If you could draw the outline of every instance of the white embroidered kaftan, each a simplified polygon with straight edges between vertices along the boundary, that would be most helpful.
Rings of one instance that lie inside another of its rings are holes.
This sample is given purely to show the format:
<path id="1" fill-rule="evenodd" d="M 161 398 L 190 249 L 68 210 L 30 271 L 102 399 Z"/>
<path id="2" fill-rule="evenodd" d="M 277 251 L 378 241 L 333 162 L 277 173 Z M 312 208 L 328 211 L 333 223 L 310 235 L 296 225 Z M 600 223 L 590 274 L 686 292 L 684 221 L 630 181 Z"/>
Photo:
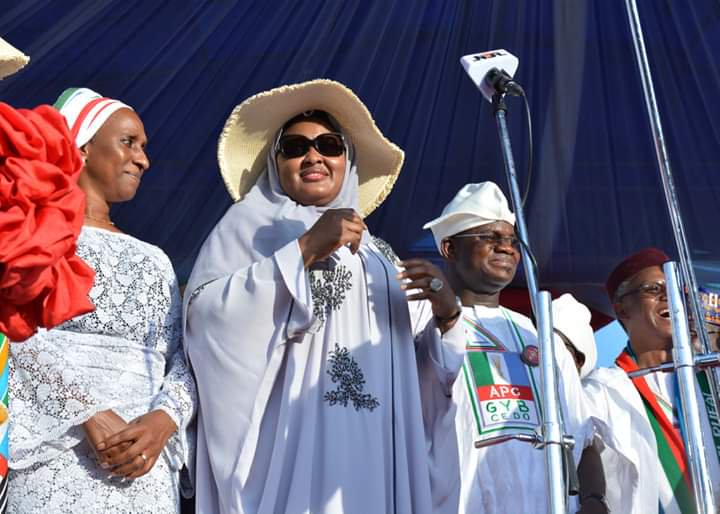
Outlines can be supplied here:
<path id="1" fill-rule="evenodd" d="M 434 468 L 431 496 L 424 422 L 431 432 L 447 407 L 441 400 L 459 367 L 463 343 L 461 330 L 448 331 L 442 341 L 433 321 L 417 340 L 421 371 L 419 376 L 408 304 L 395 276 L 397 271 L 373 243 L 363 244 L 356 256 L 343 246 L 329 261 L 306 272 L 296 239 L 267 257 L 194 291 L 187 314 L 187 347 L 201 397 L 196 481 L 198 514 L 301 514 L 432 513 L 434 505 L 451 513 L 456 506 L 457 470 Z M 419 379 L 434 398 L 421 410 Z"/>
<path id="2" fill-rule="evenodd" d="M 158 248 L 127 235 L 84 226 L 78 241 L 78 254 L 96 270 L 96 277 L 90 296 L 96 307 L 94 312 L 75 318 L 50 331 L 44 331 L 25 342 L 11 345 L 10 406 L 10 476 L 8 512 L 28 514 L 37 513 L 139 513 L 170 514 L 179 512 L 179 470 L 188 460 L 190 450 L 185 430 L 194 412 L 196 397 L 194 381 L 186 366 L 180 340 L 180 297 L 172 265 L 166 255 Z M 148 474 L 131 481 L 108 478 L 109 472 L 100 468 L 85 438 L 81 424 L 95 414 L 106 409 L 112 409 L 127 421 L 152 410 L 163 409 L 180 428 L 169 440 L 161 456 Z"/>
<path id="3" fill-rule="evenodd" d="M 680 510 L 659 460 L 656 440 L 642 398 L 624 370 L 615 366 L 595 370 L 585 379 L 586 393 L 601 443 L 601 457 L 606 476 L 607 491 L 606 495 L 611 511 L 632 514 L 651 514 L 659 512 L 658 505 L 662 504 L 664 514 L 679 514 Z M 706 455 L 716 500 L 720 500 L 720 466 L 713 443 L 711 429 L 701 392 L 698 387 L 697 391 L 703 437 L 706 444 Z M 661 404 L 673 410 L 676 403 L 674 374 L 657 372 L 646 375 L 646 382 Z"/>
<path id="4" fill-rule="evenodd" d="M 329 208 L 359 209 L 359 181 L 351 139 L 346 135 L 346 167 L 340 192 L 327 206 L 299 205 L 280 186 L 274 152 L 266 152 L 266 168 L 242 201 L 233 204 L 203 244 L 184 295 L 185 347 L 197 380 L 200 400 L 196 476 L 196 513 L 201 514 L 404 514 L 455 513 L 459 485 L 458 468 L 443 465 L 448 459 L 456 463 L 457 455 L 433 451 L 448 418 L 447 390 L 461 364 L 463 330 L 451 329 L 441 337 L 433 321 L 428 322 L 417 340 L 406 297 L 396 277 L 397 270 L 366 231 L 355 256 L 344 246 L 306 271 L 298 241 Z"/>
<path id="5" fill-rule="evenodd" d="M 463 372 L 454 383 L 452 396 L 457 409 L 456 426 L 460 460 L 461 478 L 460 513 L 546 514 L 547 508 L 547 482 L 544 452 L 527 443 L 514 440 L 477 450 L 473 443 L 479 438 L 476 417 L 476 407 L 470 395 L 469 382 L 470 376 Z M 576 443 L 573 452 L 576 466 L 586 442 L 590 440 L 592 431 L 583 407 L 583 394 L 578 373 L 574 363 L 563 343 L 555 337 L 555 350 L 558 373 L 558 395 L 566 432 L 574 436 Z M 536 331 L 531 321 L 526 317 L 509 309 L 476 306 L 463 308 L 463 315 L 466 319 L 479 324 L 492 334 L 507 352 L 522 352 L 524 345 L 538 345 Z M 540 385 L 540 368 L 523 366 L 524 370 L 530 369 L 531 375 L 528 379 L 537 402 Z M 469 343 L 475 338 L 465 323 Z"/>

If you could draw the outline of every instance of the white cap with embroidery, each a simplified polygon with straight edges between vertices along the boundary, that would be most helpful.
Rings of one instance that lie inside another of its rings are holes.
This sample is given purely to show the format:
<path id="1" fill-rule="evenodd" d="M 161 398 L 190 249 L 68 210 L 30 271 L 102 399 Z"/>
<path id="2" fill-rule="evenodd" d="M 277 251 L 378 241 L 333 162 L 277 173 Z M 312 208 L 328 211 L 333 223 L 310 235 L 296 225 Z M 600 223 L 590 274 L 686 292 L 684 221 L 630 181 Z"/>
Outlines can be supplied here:
<path id="1" fill-rule="evenodd" d="M 512 225 L 515 225 L 515 216 L 508 206 L 508 201 L 500 189 L 495 183 L 489 181 L 478 183 L 466 184 L 446 206 L 443 210 L 441 216 L 425 224 L 423 229 L 431 229 L 438 249 L 441 253 L 441 243 L 446 238 L 471 228 L 499 221 L 504 221 Z"/>

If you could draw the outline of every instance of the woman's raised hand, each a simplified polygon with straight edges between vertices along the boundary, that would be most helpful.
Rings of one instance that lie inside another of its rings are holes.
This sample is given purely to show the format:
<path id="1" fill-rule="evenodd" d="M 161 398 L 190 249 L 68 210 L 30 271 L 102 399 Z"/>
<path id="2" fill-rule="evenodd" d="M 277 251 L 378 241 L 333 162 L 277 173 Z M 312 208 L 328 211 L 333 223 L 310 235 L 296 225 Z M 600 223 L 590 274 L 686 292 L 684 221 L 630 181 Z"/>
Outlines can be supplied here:
<path id="1" fill-rule="evenodd" d="M 361 217 L 352 209 L 330 209 L 323 213 L 314 225 L 304 234 L 298 240 L 306 269 L 314 263 L 325 259 L 343 245 L 348 245 L 350 250 L 354 254 L 359 248 L 363 232 L 367 227 Z"/>
<path id="2" fill-rule="evenodd" d="M 120 431 L 100 442 L 96 447 L 102 459 L 103 467 L 110 469 L 112 476 L 120 476 L 131 479 L 137 478 L 149 472 L 159 457 L 169 438 L 177 429 L 175 422 L 163 410 L 154 410 L 131 421 L 124 430 Z"/>

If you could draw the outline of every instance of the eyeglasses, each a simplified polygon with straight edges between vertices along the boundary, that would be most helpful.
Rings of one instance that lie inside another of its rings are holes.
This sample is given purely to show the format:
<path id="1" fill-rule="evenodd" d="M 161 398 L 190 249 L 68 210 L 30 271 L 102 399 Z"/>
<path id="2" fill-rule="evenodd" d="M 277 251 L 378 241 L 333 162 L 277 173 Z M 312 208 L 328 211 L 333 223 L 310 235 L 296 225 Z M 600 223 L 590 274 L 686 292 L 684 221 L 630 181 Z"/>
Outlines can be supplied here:
<path id="1" fill-rule="evenodd" d="M 290 159 L 296 158 L 306 155 L 312 145 L 322 156 L 333 157 L 337 157 L 341 155 L 345 152 L 345 144 L 343 136 L 338 133 L 325 133 L 317 136 L 311 140 L 304 136 L 294 134 L 282 136 L 279 140 L 276 147 L 276 153 L 281 153 L 285 158 Z"/>
<path id="2" fill-rule="evenodd" d="M 455 238 L 467 238 L 471 237 L 476 239 L 485 245 L 489 245 L 496 247 L 503 245 L 510 245 L 516 250 L 520 248 L 522 243 L 516 236 L 503 236 L 493 233 L 471 233 L 469 234 L 457 234 L 450 237 Z"/>
<path id="3" fill-rule="evenodd" d="M 666 295 L 666 283 L 663 279 L 655 282 L 643 284 L 636 288 L 618 295 L 617 300 L 618 301 L 629 295 L 640 293 L 649 296 L 654 297 L 658 297 L 662 295 Z"/>

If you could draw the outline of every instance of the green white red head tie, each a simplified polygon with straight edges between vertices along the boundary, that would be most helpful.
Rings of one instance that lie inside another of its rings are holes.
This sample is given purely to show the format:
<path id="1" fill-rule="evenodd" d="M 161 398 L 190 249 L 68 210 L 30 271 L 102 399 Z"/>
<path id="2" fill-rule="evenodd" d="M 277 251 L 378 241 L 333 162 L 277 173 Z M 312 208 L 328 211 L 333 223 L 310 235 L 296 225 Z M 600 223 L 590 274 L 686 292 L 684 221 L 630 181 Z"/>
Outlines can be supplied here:
<path id="1" fill-rule="evenodd" d="M 78 147 L 85 145 L 97 132 L 112 114 L 118 110 L 124 108 L 134 110 L 130 106 L 114 99 L 103 97 L 99 94 L 87 88 L 69 88 L 63 92 L 53 106 L 64 116 Z"/>

